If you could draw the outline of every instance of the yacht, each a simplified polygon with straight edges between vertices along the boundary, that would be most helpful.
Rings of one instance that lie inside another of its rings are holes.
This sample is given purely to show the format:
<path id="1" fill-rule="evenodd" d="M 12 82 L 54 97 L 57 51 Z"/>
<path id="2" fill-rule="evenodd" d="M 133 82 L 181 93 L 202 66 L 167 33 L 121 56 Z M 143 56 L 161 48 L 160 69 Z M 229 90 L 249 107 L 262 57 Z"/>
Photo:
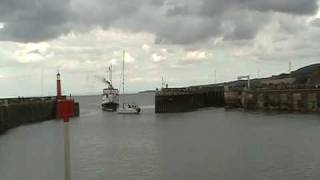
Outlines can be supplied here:
<path id="1" fill-rule="evenodd" d="M 117 112 L 120 114 L 139 114 L 141 112 L 141 108 L 138 105 L 134 104 L 129 104 L 125 103 L 126 101 L 124 84 L 125 82 L 125 74 L 124 76 L 125 70 L 125 61 L 124 59 L 125 55 L 125 51 L 123 51 L 123 55 L 122 72 L 122 88 L 121 105 L 118 109 Z"/>

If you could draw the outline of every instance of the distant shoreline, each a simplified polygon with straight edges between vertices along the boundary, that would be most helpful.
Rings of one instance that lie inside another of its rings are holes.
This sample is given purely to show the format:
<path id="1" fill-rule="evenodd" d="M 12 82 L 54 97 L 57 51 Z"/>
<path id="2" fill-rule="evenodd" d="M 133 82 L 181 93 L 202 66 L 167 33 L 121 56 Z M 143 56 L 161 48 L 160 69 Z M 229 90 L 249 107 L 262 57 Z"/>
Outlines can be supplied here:
<path id="1" fill-rule="evenodd" d="M 139 93 L 152 93 L 157 91 L 154 90 L 146 90 L 142 91 L 137 92 Z"/>

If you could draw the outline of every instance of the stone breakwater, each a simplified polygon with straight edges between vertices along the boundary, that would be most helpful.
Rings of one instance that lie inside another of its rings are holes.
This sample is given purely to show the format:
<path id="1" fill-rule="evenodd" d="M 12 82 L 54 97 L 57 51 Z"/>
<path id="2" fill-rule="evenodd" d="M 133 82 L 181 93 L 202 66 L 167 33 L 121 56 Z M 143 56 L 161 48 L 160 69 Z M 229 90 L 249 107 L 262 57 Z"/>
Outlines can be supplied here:
<path id="1" fill-rule="evenodd" d="M 225 106 L 229 108 L 242 108 L 250 110 L 275 110 L 279 111 L 300 112 L 320 112 L 320 88 L 316 87 L 296 87 L 298 88 L 268 89 L 261 89 L 241 91 L 231 90 L 225 91 Z"/>
<path id="2" fill-rule="evenodd" d="M 282 73 L 282 74 L 264 78 L 252 79 L 248 76 L 239 76 L 237 81 L 227 82 L 216 84 L 203 85 L 180 88 L 163 88 L 159 91 L 156 92 L 155 101 L 155 112 L 158 113 L 191 111 L 203 107 L 215 107 L 238 108 L 257 110 L 280 110 L 306 112 L 320 112 L 320 64 L 313 64 L 289 73 Z M 240 80 L 244 77 L 248 80 Z"/>
<path id="3" fill-rule="evenodd" d="M 199 108 L 212 107 L 224 107 L 224 86 L 191 86 L 193 87 L 179 88 L 164 88 L 160 90 L 162 91 L 157 91 L 155 97 L 155 112 L 158 113 L 185 112 L 192 111 Z"/>
<path id="4" fill-rule="evenodd" d="M 0 99 L 0 134 L 8 130 L 19 126 L 25 124 L 40 122 L 49 120 L 56 119 L 57 110 L 56 109 L 56 97 L 33 97 L 29 98 L 14 98 Z M 79 103 L 75 102 L 74 107 L 75 116 L 79 116 Z"/>
<path id="5" fill-rule="evenodd" d="M 278 87 L 258 88 L 249 90 L 244 88 L 230 88 L 226 85 L 213 85 L 210 87 L 201 86 L 193 87 L 191 90 L 189 87 L 185 88 L 164 88 L 156 93 L 155 100 L 155 112 L 158 113 L 183 112 L 192 111 L 199 108 L 210 107 L 240 108 L 251 110 L 272 110 L 294 112 L 320 112 L 320 87 L 316 86 L 308 86 L 284 87 L 280 88 Z"/>

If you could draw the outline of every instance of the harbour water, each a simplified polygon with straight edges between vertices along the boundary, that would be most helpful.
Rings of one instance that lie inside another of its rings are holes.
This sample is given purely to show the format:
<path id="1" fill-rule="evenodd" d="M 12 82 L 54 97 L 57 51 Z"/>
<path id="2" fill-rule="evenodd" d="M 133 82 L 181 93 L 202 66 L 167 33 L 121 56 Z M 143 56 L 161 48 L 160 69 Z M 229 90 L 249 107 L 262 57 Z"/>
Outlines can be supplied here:
<path id="1" fill-rule="evenodd" d="M 154 97 L 152 93 L 128 95 L 129 101 L 134 101 L 143 107 L 141 115 L 126 116 L 108 112 L 101 111 L 100 104 L 101 96 L 93 96 L 79 97 L 75 100 L 80 101 L 80 117 L 73 119 L 70 124 L 71 142 L 71 160 L 72 178 L 78 180 L 130 179 L 149 180 L 162 180 L 166 179 L 185 180 L 205 180 L 209 179 L 242 180 L 286 179 L 295 180 L 318 179 L 320 175 L 320 116 L 316 114 L 293 114 L 269 112 L 245 112 L 241 110 L 235 110 L 227 111 L 222 108 L 215 108 L 201 109 L 194 112 L 165 114 L 154 114 Z M 58 120 L 23 126 L 10 130 L 0 137 L 0 180 L 52 180 L 63 179 L 63 123 Z"/>

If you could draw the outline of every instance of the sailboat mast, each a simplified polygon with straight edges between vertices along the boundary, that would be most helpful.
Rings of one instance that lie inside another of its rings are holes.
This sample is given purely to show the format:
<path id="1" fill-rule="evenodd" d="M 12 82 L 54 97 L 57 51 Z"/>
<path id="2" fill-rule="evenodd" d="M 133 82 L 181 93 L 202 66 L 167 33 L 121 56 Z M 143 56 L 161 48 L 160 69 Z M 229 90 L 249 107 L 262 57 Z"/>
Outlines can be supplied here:
<path id="1" fill-rule="evenodd" d="M 123 50 L 123 57 L 122 72 L 122 76 L 123 74 L 122 81 L 123 95 L 124 98 L 125 91 L 124 88 L 125 90 L 124 86 L 124 82 L 125 74 L 124 75 L 125 71 L 125 50 Z"/>

